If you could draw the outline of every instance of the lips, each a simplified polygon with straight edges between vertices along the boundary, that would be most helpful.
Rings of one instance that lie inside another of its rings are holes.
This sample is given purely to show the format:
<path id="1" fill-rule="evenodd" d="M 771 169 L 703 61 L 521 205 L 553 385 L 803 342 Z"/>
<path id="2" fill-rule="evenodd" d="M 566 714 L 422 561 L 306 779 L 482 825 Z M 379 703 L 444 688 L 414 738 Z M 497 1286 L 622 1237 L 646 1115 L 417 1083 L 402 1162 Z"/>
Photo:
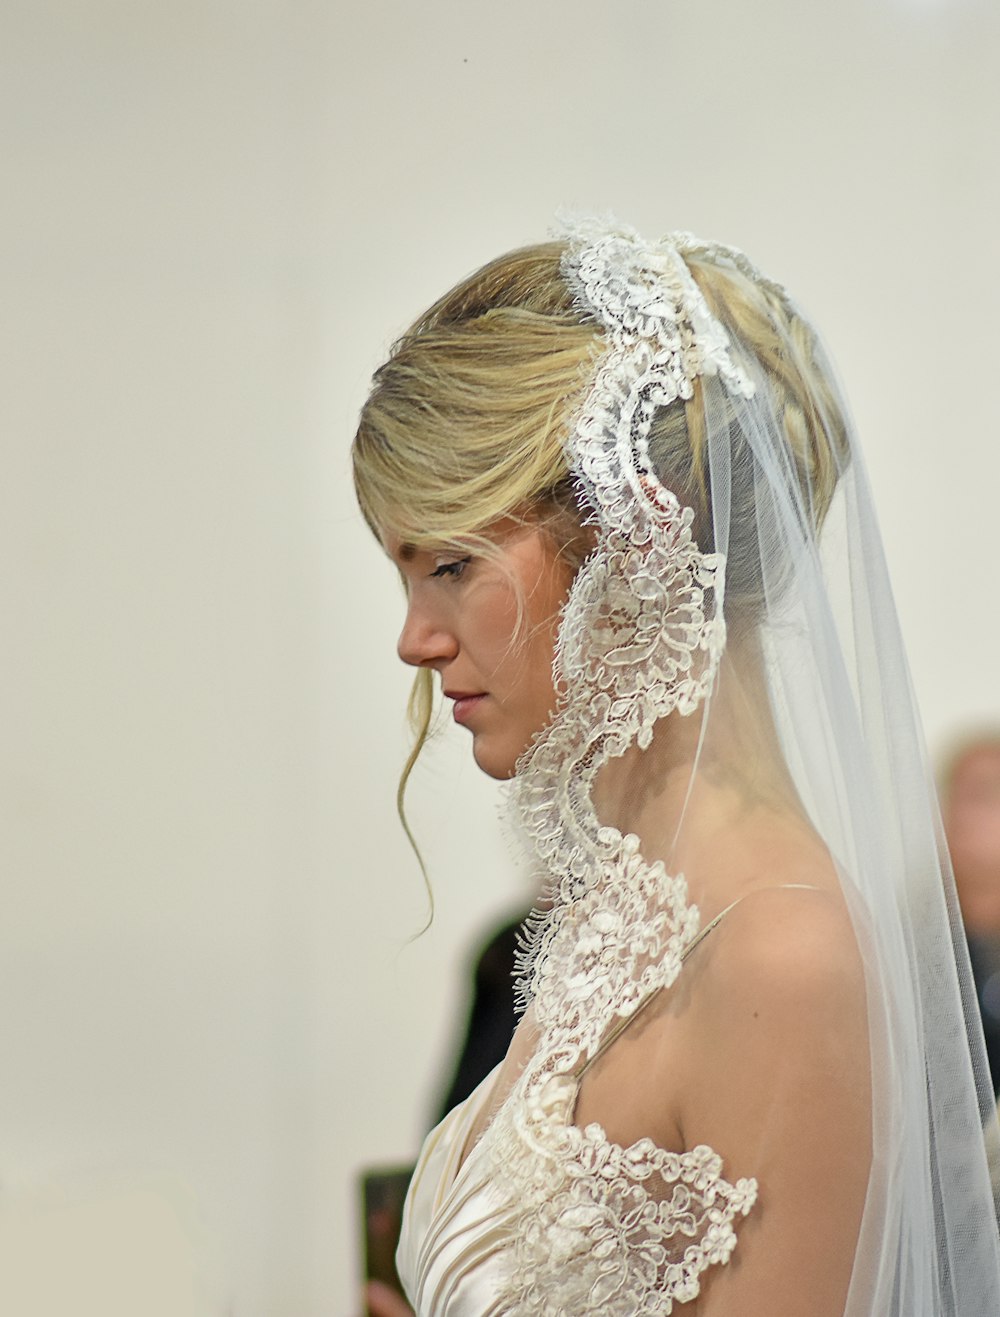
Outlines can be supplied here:
<path id="1" fill-rule="evenodd" d="M 479 706 L 487 697 L 485 693 L 479 692 L 469 692 L 451 691 L 445 690 L 444 695 L 454 701 L 453 717 L 457 723 L 465 724 Z"/>

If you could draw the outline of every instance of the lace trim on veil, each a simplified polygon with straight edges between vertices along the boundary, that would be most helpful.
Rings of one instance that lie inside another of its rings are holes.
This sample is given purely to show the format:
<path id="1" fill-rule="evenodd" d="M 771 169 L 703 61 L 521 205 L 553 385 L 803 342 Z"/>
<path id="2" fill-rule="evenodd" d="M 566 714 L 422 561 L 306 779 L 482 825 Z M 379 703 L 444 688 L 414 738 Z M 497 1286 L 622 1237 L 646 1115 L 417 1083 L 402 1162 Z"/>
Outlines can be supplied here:
<path id="1" fill-rule="evenodd" d="M 567 230 L 564 272 L 582 311 L 600 323 L 607 343 L 591 389 L 567 439 L 567 456 L 598 544 L 575 579 L 562 619 L 555 661 L 556 684 L 564 693 L 553 720 L 524 756 L 512 785 L 511 808 L 547 880 L 547 911 L 533 927 L 521 963 L 520 992 L 533 1003 L 539 1046 L 486 1133 L 493 1172 L 517 1204 L 504 1311 L 522 1313 L 662 1313 L 697 1295 L 704 1268 L 728 1259 L 736 1242 L 732 1221 L 752 1208 L 757 1190 L 754 1180 L 724 1180 L 721 1157 L 705 1146 L 674 1154 L 644 1138 L 626 1148 L 610 1141 L 600 1125 L 574 1126 L 575 1069 L 596 1051 L 612 1023 L 630 1017 L 648 994 L 675 982 L 684 948 L 699 931 L 699 911 L 688 903 L 686 879 L 641 856 L 638 838 L 599 823 L 590 795 L 600 767 L 632 746 L 649 747 L 655 723 L 674 711 L 693 713 L 711 691 L 726 640 L 723 613 L 724 557 L 701 552 L 691 533 L 693 515 L 658 478 L 648 448 L 654 411 L 691 396 L 696 376 L 720 376 L 729 392 L 751 398 L 754 386 L 731 357 L 727 334 L 708 308 L 680 253 L 701 251 L 753 270 L 741 253 L 706 247 L 681 234 L 649 245 L 632 232 L 585 220 Z"/>

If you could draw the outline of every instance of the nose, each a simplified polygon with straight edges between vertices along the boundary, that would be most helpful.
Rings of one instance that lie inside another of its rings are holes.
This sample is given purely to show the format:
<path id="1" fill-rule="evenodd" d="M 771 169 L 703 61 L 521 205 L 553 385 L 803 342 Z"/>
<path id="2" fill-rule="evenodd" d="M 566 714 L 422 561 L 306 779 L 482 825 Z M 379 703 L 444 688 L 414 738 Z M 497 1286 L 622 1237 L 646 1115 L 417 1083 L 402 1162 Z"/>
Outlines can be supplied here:
<path id="1" fill-rule="evenodd" d="M 397 645 L 397 651 L 401 660 L 408 665 L 419 667 L 436 667 L 451 660 L 456 655 L 458 646 L 455 636 L 443 623 L 417 604 L 411 599 Z"/>

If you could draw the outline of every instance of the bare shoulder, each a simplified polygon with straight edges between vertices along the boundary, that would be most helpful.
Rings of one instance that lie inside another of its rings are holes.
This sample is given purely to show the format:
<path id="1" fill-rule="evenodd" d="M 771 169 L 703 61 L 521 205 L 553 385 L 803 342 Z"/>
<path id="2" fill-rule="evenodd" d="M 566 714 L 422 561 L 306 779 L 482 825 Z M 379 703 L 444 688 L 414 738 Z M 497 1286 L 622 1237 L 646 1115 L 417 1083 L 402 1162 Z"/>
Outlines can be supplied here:
<path id="1" fill-rule="evenodd" d="M 692 992 L 692 1026 L 705 1042 L 703 1079 L 709 1086 L 723 1081 L 727 1066 L 739 1064 L 747 1075 L 774 1083 L 776 1067 L 791 1081 L 796 1070 L 857 1072 L 867 1067 L 868 1044 L 864 968 L 850 914 L 839 892 L 790 888 L 762 889 L 749 894 L 728 914 L 694 954 L 705 953 Z"/>
<path id="2" fill-rule="evenodd" d="M 706 951 L 691 998 L 690 1024 L 700 1043 L 689 1086 L 681 1097 L 682 1123 L 689 1137 L 728 1150 L 738 1166 L 761 1166 L 766 1152 L 759 1144 L 759 1132 L 777 1117 L 785 1150 L 797 1147 L 806 1161 L 816 1109 L 864 1148 L 867 1140 L 869 1043 L 863 962 L 847 908 L 838 892 L 761 888 L 739 903 L 697 950 Z"/>
<path id="3" fill-rule="evenodd" d="M 867 1190 L 871 1161 L 871 1076 L 864 966 L 849 911 L 838 888 L 822 890 L 760 887 L 741 899 L 697 949 L 706 952 L 690 995 L 692 1063 L 677 1105 L 677 1122 L 685 1147 L 705 1144 L 719 1151 L 730 1178 L 748 1175 L 757 1178 L 762 1210 L 742 1225 L 738 1268 L 718 1268 L 703 1303 L 706 1314 L 773 1311 L 775 1294 L 786 1296 L 780 1310 L 800 1311 L 802 1293 L 846 1293 Z M 822 1230 L 816 1231 L 817 1202 L 822 1212 Z"/>
<path id="4" fill-rule="evenodd" d="M 764 887 L 748 894 L 725 917 L 707 940 L 702 988 L 710 1000 L 717 992 L 725 995 L 731 1006 L 731 992 L 753 990 L 770 995 L 827 993 L 833 989 L 848 991 L 862 987 L 862 961 L 850 915 L 841 893 L 807 886 Z"/>

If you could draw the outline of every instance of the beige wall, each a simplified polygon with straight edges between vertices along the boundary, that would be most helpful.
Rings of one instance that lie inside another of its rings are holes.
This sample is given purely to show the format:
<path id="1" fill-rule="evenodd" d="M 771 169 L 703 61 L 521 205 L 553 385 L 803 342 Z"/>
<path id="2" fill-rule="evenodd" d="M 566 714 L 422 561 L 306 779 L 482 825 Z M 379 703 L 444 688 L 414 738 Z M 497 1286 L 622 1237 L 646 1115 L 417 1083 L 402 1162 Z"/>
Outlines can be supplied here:
<path id="1" fill-rule="evenodd" d="M 492 789 L 469 765 L 463 740 L 446 737 L 418 777 L 413 812 L 437 889 L 433 930 L 409 944 L 425 913 L 419 875 L 395 824 L 392 801 L 407 681 L 393 654 L 400 596 L 351 503 L 346 449 L 368 377 L 395 331 L 455 278 L 498 251 L 542 235 L 560 203 L 610 209 L 647 231 L 683 227 L 736 242 L 791 286 L 827 332 L 866 445 L 930 740 L 997 711 L 996 504 L 1000 459 L 991 389 L 998 352 L 997 9 L 985 0 L 857 0 L 831 5 L 576 0 L 339 5 L 310 0 L 175 0 L 157 5 L 27 1 L 5 5 L 0 34 L 0 114 L 3 124 L 0 560 L 3 626 L 0 970 L 0 1311 L 54 1317 L 69 1286 L 76 1314 L 231 1313 L 241 1317 L 347 1317 L 354 1309 L 357 1246 L 351 1178 L 359 1164 L 410 1157 L 440 1080 L 471 938 L 525 895 L 499 832 Z"/>

